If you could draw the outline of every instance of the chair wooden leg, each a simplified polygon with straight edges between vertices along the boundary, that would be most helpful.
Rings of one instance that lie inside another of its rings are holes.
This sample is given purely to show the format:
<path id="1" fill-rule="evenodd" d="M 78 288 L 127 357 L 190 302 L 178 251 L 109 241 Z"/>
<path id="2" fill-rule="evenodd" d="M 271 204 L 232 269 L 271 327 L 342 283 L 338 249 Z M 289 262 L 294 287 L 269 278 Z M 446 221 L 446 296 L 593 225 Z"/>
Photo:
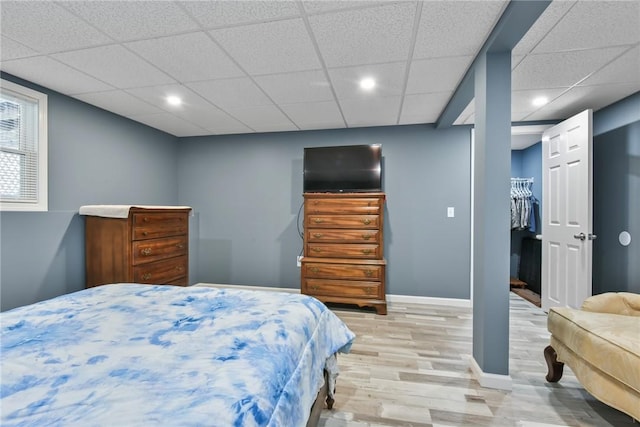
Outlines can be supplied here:
<path id="1" fill-rule="evenodd" d="M 563 372 L 564 363 L 557 361 L 557 354 L 553 347 L 549 345 L 544 350 L 544 354 L 548 369 L 548 372 L 545 379 L 549 382 L 557 382 L 562 378 Z"/>

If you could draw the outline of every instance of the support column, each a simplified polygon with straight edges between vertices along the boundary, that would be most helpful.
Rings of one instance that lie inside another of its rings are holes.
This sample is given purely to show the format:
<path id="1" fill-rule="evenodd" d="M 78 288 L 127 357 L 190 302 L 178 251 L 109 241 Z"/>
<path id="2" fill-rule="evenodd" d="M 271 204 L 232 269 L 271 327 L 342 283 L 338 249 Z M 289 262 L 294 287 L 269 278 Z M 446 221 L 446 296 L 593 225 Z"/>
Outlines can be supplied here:
<path id="1" fill-rule="evenodd" d="M 510 249 L 510 184 L 511 126 L 511 51 L 499 52 L 489 52 L 479 57 L 475 71 L 475 125 L 474 190 L 473 285 L 473 353 L 472 368 L 482 386 L 503 389 L 511 389 L 511 379 L 509 375 L 509 271 Z"/>

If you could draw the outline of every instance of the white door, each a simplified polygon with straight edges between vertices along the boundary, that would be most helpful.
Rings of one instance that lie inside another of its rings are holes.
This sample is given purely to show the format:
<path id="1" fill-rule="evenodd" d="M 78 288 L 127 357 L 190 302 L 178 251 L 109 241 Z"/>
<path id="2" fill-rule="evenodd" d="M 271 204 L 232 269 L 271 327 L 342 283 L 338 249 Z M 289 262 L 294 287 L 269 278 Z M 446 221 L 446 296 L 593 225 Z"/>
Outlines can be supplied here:
<path id="1" fill-rule="evenodd" d="M 579 308 L 584 300 L 592 294 L 592 241 L 595 237 L 592 233 L 592 110 L 587 110 L 543 132 L 542 146 L 543 186 L 542 243 L 542 285 L 541 296 L 542 308 L 547 312 L 550 307 L 559 306 Z"/>

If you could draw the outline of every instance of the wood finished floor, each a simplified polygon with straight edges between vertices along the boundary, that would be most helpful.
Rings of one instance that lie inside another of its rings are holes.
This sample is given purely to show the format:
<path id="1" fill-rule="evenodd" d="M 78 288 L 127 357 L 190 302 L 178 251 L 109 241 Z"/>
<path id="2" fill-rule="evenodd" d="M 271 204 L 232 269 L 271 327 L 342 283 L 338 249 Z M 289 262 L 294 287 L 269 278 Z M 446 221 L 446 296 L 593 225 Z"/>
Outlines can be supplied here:
<path id="1" fill-rule="evenodd" d="M 542 310 L 510 292 L 510 374 L 514 385 L 511 392 L 482 388 L 472 375 L 469 360 L 472 350 L 472 309 L 429 305 L 391 303 L 388 316 L 380 316 L 368 311 L 331 306 L 357 336 L 350 354 L 339 356 L 340 375 L 337 382 L 336 399 L 333 410 L 324 409 L 319 425 L 327 427 L 438 426 L 507 426 L 530 427 L 555 426 L 640 426 L 628 416 L 599 402 L 582 388 L 568 367 L 559 383 L 551 384 L 544 379 L 547 371 L 542 351 L 550 339 L 546 327 L 546 315 Z"/>

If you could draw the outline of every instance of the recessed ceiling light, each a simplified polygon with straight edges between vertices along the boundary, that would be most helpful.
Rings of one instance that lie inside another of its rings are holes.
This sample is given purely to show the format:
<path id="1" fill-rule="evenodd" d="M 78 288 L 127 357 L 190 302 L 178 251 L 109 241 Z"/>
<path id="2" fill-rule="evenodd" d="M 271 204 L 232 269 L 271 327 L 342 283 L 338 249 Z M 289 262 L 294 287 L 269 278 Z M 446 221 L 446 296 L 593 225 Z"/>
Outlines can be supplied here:
<path id="1" fill-rule="evenodd" d="M 541 96 L 533 99 L 532 104 L 535 106 L 542 106 L 548 103 L 548 98 L 543 96 Z"/>
<path id="2" fill-rule="evenodd" d="M 374 79 L 369 77 L 365 78 L 363 78 L 360 82 L 360 87 L 365 90 L 371 90 L 375 87 L 376 83 Z"/>
<path id="3" fill-rule="evenodd" d="M 174 106 L 178 106 L 182 104 L 182 99 L 177 96 L 168 96 L 166 99 L 167 103 L 170 105 Z"/>

